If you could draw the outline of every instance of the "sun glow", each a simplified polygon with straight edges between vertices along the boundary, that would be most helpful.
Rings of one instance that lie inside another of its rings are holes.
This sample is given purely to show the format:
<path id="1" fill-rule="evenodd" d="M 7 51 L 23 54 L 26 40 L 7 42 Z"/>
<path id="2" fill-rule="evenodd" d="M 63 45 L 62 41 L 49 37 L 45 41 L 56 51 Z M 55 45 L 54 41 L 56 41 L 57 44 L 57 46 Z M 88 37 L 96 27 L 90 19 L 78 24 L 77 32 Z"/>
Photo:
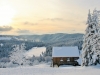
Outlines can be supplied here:
<path id="1" fill-rule="evenodd" d="M 3 6 L 0 6 L 0 26 L 8 25 L 11 21 L 12 23 L 12 18 L 13 18 L 15 14 L 15 10 L 9 6 L 5 5 L 1 5 Z"/>

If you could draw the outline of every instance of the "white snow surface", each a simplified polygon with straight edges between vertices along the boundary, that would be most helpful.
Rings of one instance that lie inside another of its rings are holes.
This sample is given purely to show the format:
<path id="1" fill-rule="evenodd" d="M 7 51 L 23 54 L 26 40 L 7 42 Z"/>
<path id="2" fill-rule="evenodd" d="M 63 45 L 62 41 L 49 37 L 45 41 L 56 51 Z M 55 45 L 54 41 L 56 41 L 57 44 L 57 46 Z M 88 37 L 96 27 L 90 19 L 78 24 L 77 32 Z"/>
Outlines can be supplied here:
<path id="1" fill-rule="evenodd" d="M 100 66 L 85 67 L 77 66 L 76 67 L 72 66 L 60 66 L 59 68 L 57 67 L 53 67 L 55 68 L 48 66 L 50 65 L 45 64 L 41 64 L 39 65 L 38 65 L 30 67 L 24 67 L 10 68 L 0 68 L 0 75 L 100 75 Z"/>
<path id="2" fill-rule="evenodd" d="M 72 46 L 68 47 L 53 47 L 52 56 L 53 57 L 79 57 L 79 51 L 77 46 L 74 47 Z"/>
<path id="3" fill-rule="evenodd" d="M 33 47 L 33 48 L 29 50 L 26 54 L 26 56 L 31 57 L 34 55 L 36 56 L 40 56 L 40 54 L 43 54 L 41 53 L 46 51 L 46 47 Z"/>

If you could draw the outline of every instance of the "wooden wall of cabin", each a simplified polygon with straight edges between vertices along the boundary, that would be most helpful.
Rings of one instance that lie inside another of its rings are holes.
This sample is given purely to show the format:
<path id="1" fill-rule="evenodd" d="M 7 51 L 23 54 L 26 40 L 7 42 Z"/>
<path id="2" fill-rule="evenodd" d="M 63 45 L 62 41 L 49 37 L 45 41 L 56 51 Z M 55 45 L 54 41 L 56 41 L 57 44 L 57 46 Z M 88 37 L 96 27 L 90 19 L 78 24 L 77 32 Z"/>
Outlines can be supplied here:
<path id="1" fill-rule="evenodd" d="M 62 59 L 64 63 L 68 62 L 74 62 L 76 58 L 77 59 L 80 57 L 53 57 L 53 63 L 56 63 L 54 64 L 61 62 Z M 69 58 L 69 61 L 68 60 Z"/>

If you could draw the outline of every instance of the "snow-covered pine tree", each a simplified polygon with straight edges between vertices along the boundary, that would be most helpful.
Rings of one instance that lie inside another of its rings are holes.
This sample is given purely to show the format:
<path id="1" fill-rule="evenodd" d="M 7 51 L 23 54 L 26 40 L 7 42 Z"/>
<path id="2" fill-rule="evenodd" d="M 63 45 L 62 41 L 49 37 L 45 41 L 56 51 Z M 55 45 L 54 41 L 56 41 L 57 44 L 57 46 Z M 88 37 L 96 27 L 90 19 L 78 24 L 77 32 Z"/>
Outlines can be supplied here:
<path id="1" fill-rule="evenodd" d="M 86 32 L 84 36 L 82 48 L 82 66 L 86 66 L 96 64 L 98 60 L 98 56 L 100 55 L 100 33 L 99 18 L 99 14 L 97 10 L 94 10 L 92 16 L 90 13 L 90 9 L 88 14 L 87 25 L 88 25 L 86 31 Z"/>

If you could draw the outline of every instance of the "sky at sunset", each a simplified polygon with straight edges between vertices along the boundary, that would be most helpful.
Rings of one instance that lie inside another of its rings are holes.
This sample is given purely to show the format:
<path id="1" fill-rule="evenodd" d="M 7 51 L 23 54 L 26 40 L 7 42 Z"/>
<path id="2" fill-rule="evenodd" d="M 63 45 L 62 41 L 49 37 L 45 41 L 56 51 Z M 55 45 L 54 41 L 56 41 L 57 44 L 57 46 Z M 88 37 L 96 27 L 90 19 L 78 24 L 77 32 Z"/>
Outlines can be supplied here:
<path id="1" fill-rule="evenodd" d="M 88 11 L 90 8 L 91 12 L 96 8 L 98 10 L 100 10 L 100 0 L 0 0 L 0 36 L 1 34 L 6 35 L 25 35 L 40 34 L 44 34 L 61 33 L 84 33 L 87 25 L 86 24 L 87 17 Z"/>

